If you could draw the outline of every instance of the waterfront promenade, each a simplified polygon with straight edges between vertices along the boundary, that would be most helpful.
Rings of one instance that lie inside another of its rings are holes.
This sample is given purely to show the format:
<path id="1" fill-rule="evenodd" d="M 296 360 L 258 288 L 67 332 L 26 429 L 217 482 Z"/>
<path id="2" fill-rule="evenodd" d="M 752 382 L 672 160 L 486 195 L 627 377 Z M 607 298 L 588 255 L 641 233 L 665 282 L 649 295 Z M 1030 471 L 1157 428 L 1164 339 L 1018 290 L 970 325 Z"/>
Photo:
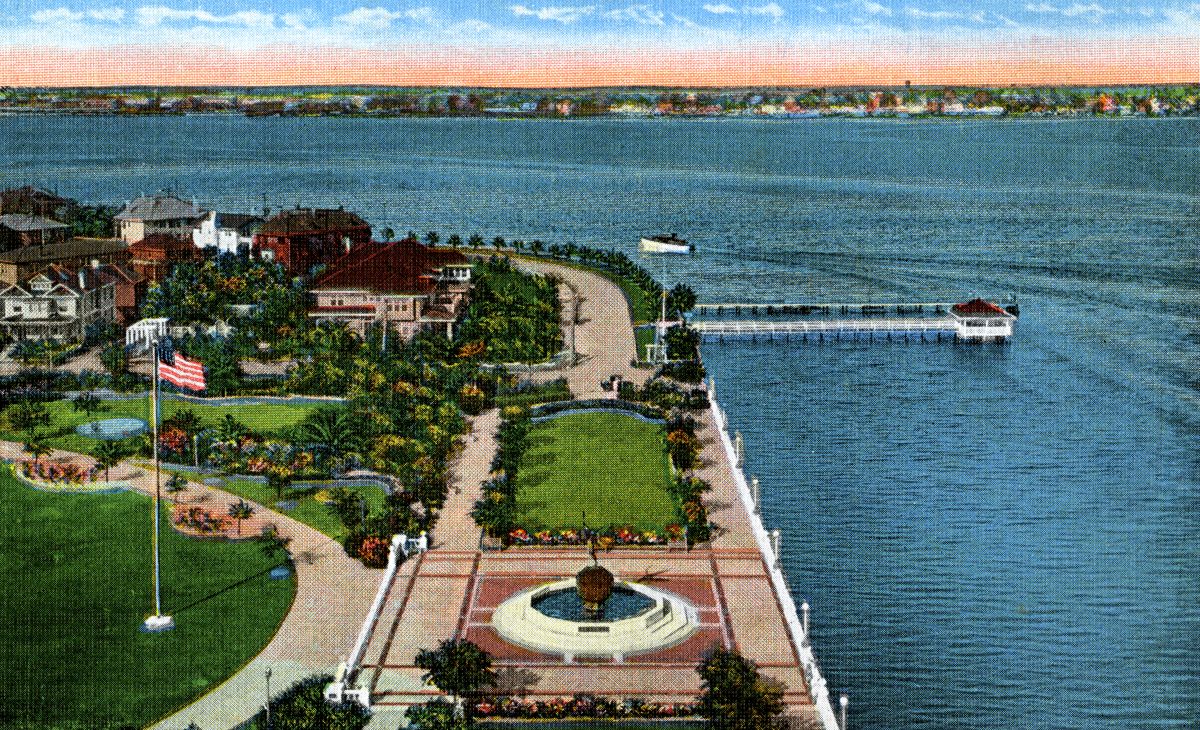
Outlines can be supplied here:
<path id="1" fill-rule="evenodd" d="M 655 652 L 626 658 L 625 662 L 597 661 L 564 662 L 561 657 L 539 654 L 504 643 L 490 626 L 491 611 L 508 596 L 530 586 L 571 576 L 591 561 L 583 548 L 519 548 L 489 552 L 480 548 L 480 531 L 468 514 L 489 471 L 499 417 L 494 410 L 474 420 L 473 431 L 452 468 L 453 485 L 428 552 L 403 564 L 394 578 L 384 608 L 367 645 L 358 685 L 369 687 L 376 715 L 371 728 L 395 728 L 406 708 L 440 693 L 420 680 L 422 671 L 413 664 L 416 652 L 448 638 L 468 638 L 493 654 L 503 691 L 546 699 L 585 692 L 618 698 L 635 697 L 661 702 L 689 702 L 701 691 L 696 666 L 715 645 L 735 649 L 757 663 L 765 675 L 782 683 L 789 714 L 802 725 L 820 726 L 802 667 L 801 650 L 788 630 L 786 615 L 772 585 L 771 568 L 757 541 L 712 411 L 705 411 L 697 434 L 702 444 L 700 475 L 714 486 L 705 501 L 718 528 L 712 541 L 691 551 L 669 551 L 664 548 L 620 549 L 600 554 L 600 561 L 621 579 L 639 580 L 685 597 L 699 609 L 701 628 L 682 644 Z M 598 397 L 600 381 L 613 374 L 642 383 L 648 372 L 632 368 L 633 335 L 625 300 L 618 287 L 600 275 L 546 262 L 525 262 L 529 268 L 559 276 L 584 297 L 584 322 L 576 334 L 583 360 L 564 372 L 576 397 Z"/>

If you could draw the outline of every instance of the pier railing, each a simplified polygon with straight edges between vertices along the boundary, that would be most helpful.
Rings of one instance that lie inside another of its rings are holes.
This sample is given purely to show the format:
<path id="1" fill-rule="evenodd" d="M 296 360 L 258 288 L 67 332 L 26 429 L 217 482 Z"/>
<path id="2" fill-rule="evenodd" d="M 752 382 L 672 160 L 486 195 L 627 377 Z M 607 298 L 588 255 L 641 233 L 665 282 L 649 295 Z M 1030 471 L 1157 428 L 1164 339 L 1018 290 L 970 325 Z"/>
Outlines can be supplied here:
<path id="1" fill-rule="evenodd" d="M 941 334 L 953 336 L 956 330 L 955 321 L 949 318 L 890 318 L 886 319 L 808 320 L 773 321 L 751 320 L 694 321 L 689 325 L 702 336 L 749 336 L 783 334 L 811 335 L 866 334 Z"/>
<path id="2" fill-rule="evenodd" d="M 715 388 L 709 387 L 710 408 L 729 463 L 734 481 L 746 511 L 755 538 L 768 569 L 772 585 L 783 612 L 791 639 L 799 655 L 812 700 L 824 730 L 842 730 L 830 699 L 829 689 L 820 669 L 808 635 L 807 620 L 801 621 L 782 570 L 778 537 L 773 540 L 764 527 L 755 498 L 741 468 L 741 455 L 729 436 L 726 416 L 715 399 Z"/>

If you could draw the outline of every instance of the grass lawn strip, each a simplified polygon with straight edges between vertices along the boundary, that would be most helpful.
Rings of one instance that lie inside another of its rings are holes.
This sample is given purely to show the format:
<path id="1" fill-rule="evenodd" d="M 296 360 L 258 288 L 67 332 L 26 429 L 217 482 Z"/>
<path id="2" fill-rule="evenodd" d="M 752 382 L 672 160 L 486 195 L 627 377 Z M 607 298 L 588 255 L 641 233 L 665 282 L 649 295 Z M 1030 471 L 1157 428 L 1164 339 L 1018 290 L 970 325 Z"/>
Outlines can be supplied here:
<path id="1" fill-rule="evenodd" d="M 625 415 L 609 413 L 586 413 L 565 416 L 537 424 L 529 433 L 530 446 L 522 458 L 517 483 L 517 523 L 529 530 L 579 528 L 581 512 L 586 512 L 588 525 L 594 529 L 629 525 L 640 531 L 652 530 L 660 533 L 666 525 L 678 521 L 674 503 L 667 490 L 671 478 L 660 427 Z"/>
<path id="2" fill-rule="evenodd" d="M 18 484 L 6 470 L 0 474 L 0 578 L 8 588 L 0 596 L 0 668 L 10 688 L 24 688 L 10 697 L 3 710 L 6 728 L 79 728 L 142 727 L 191 702 L 237 671 L 269 642 L 289 608 L 295 593 L 294 579 L 272 580 L 266 575 L 282 558 L 267 559 L 257 543 L 190 539 L 168 528 L 162 531 L 163 608 L 175 617 L 176 629 L 158 635 L 138 630 L 151 607 L 150 500 L 138 494 L 66 495 L 39 492 Z"/>
<path id="3" fill-rule="evenodd" d="M 225 480 L 219 488 L 253 502 L 270 507 L 336 540 L 341 540 L 346 534 L 345 528 L 324 503 L 316 499 L 316 494 L 324 489 L 333 488 L 332 484 L 328 487 L 289 488 L 284 490 L 282 501 L 295 501 L 295 507 L 288 510 L 279 509 L 275 490 L 268 485 L 247 480 L 230 478 Z M 378 514 L 382 508 L 385 496 L 382 489 L 373 487 L 356 487 L 352 490 L 366 499 L 368 513 Z M 196 475 L 184 473 L 185 477 L 196 479 Z"/>
<path id="4" fill-rule="evenodd" d="M 228 413 L 256 432 L 265 433 L 276 432 L 297 424 L 311 411 L 323 406 L 317 403 L 239 405 L 203 405 L 173 399 L 168 395 L 162 401 L 162 417 L 164 421 L 179 410 L 191 409 L 206 427 L 216 426 Z M 137 418 L 150 423 L 149 398 L 120 401 L 103 401 L 103 408 L 91 415 L 75 410 L 69 401 L 62 400 L 45 403 L 51 418 L 48 428 L 50 445 L 56 448 L 83 453 L 89 453 L 99 440 L 77 434 L 74 430 L 77 426 L 99 420 L 124 417 Z M 0 438 L 20 442 L 23 438 L 22 434 L 11 431 L 5 422 Z"/>

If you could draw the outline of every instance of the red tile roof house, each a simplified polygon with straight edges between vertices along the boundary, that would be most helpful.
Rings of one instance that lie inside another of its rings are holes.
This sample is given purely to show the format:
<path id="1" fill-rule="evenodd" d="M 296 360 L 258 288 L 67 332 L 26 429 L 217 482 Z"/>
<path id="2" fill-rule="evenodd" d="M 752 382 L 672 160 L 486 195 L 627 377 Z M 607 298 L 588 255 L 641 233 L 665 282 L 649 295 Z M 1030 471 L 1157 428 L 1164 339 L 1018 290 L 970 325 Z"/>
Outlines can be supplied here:
<path id="1" fill-rule="evenodd" d="M 279 261 L 289 273 L 305 275 L 317 264 L 330 264 L 349 251 L 353 246 L 369 243 L 371 239 L 371 226 L 356 214 L 340 209 L 297 208 L 281 211 L 267 220 L 253 238 L 253 249 L 266 261 Z"/>
<path id="2" fill-rule="evenodd" d="M 316 304 L 308 313 L 316 321 L 342 323 L 361 336 L 371 327 L 383 327 L 407 340 L 420 330 L 438 328 L 451 336 L 470 287 L 470 264 L 464 255 L 454 250 L 428 247 L 410 239 L 391 243 L 371 242 L 355 246 L 315 280 L 309 290 Z"/>
<path id="3" fill-rule="evenodd" d="M 121 298 L 121 290 L 133 286 L 136 279 L 131 273 L 108 263 L 74 270 L 59 266 L 52 266 L 27 280 L 0 290 L 0 329 L 17 339 L 50 339 L 62 341 L 83 341 L 90 326 L 105 322 L 116 322 L 118 318 L 118 302 Z"/>

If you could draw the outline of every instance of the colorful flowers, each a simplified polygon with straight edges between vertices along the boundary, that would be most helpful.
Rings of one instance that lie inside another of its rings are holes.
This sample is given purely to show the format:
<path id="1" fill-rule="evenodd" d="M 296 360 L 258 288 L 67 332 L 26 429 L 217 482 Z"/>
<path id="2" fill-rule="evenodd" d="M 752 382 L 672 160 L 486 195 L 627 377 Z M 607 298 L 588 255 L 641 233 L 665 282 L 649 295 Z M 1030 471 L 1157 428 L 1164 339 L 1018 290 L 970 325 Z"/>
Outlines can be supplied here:
<path id="1" fill-rule="evenodd" d="M 512 541 L 517 543 L 526 544 L 530 543 L 531 539 L 528 532 L 522 528 L 518 528 L 510 531 L 509 536 Z"/>
<path id="2" fill-rule="evenodd" d="M 22 475 L 27 479 L 55 484 L 79 485 L 96 480 L 100 471 L 96 466 L 86 467 L 72 463 L 63 464 L 46 461 L 21 461 L 19 466 Z"/>
<path id="3" fill-rule="evenodd" d="M 507 696 L 478 701 L 474 707 L 474 715 L 483 718 L 538 719 L 579 718 L 665 718 L 695 716 L 697 709 L 696 703 L 664 703 L 650 702 L 636 698 L 621 700 L 580 694 L 572 697 L 537 699 Z"/>
<path id="4" fill-rule="evenodd" d="M 198 506 L 190 506 L 182 504 L 176 504 L 173 509 L 173 522 L 178 526 L 192 530 L 206 535 L 221 534 L 228 530 L 232 520 L 227 514 L 218 514 L 210 512 Z"/>
<path id="5" fill-rule="evenodd" d="M 358 555 L 367 567 L 381 568 L 387 565 L 390 547 L 386 539 L 376 536 L 370 536 L 365 538 L 359 546 Z"/>

